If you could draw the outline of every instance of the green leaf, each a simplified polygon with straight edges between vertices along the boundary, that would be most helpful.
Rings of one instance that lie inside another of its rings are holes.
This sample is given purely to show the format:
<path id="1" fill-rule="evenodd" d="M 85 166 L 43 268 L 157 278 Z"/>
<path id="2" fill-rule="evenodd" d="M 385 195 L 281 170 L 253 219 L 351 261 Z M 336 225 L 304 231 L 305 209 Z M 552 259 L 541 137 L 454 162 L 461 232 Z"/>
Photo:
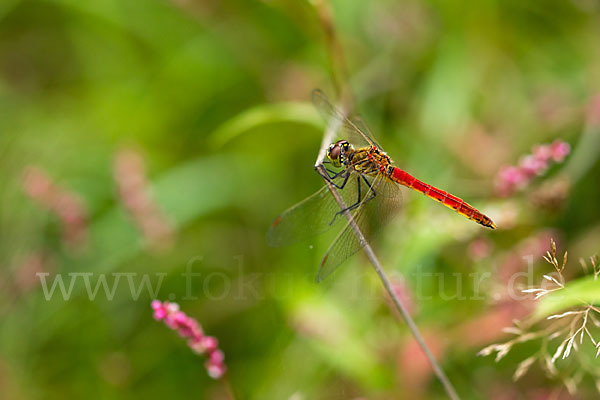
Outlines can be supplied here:
<path id="1" fill-rule="evenodd" d="M 600 304 L 600 280 L 595 280 L 593 276 L 588 276 L 566 283 L 565 288 L 548 294 L 541 298 L 534 313 L 534 317 L 538 320 L 576 306 L 582 306 L 590 304 Z"/>
<path id="2" fill-rule="evenodd" d="M 323 122 L 314 108 L 306 103 L 295 102 L 291 103 L 284 103 L 260 105 L 249 109 L 237 115 L 221 125 L 217 130 L 212 133 L 208 140 L 209 146 L 213 149 L 217 149 L 223 146 L 240 135 L 253 129 L 263 125 L 285 122 L 295 122 L 315 126 L 318 130 L 323 126 Z"/>

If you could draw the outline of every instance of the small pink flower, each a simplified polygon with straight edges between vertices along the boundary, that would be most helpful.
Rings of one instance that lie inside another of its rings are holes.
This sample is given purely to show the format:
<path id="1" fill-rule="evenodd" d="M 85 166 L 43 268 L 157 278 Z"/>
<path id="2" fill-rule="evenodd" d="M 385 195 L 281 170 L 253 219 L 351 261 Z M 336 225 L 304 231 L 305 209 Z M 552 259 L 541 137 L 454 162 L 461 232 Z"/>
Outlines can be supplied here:
<path id="1" fill-rule="evenodd" d="M 525 181 L 526 177 L 522 170 L 518 168 L 513 166 L 508 166 L 510 167 L 506 167 L 500 171 L 500 176 L 503 181 L 508 184 L 516 185 L 520 184 Z"/>
<path id="2" fill-rule="evenodd" d="M 203 347 L 207 349 L 207 351 L 213 351 L 217 349 L 218 343 L 217 339 L 213 337 L 209 336 L 205 336 L 204 338 L 203 336 L 202 343 Z"/>
<path id="3" fill-rule="evenodd" d="M 218 379 L 222 377 L 226 371 L 226 368 L 224 364 L 215 364 L 209 361 L 205 363 L 205 366 L 210 377 L 214 379 Z"/>
<path id="4" fill-rule="evenodd" d="M 551 146 L 552 156 L 553 160 L 558 163 L 563 161 L 565 158 L 570 152 L 570 147 L 568 143 L 559 140 L 554 141 Z"/>
<path id="5" fill-rule="evenodd" d="M 154 318 L 157 320 L 160 320 L 165 318 L 167 314 L 166 310 L 162 309 L 155 310 L 154 314 Z"/>
<path id="6" fill-rule="evenodd" d="M 539 158 L 533 155 L 528 155 L 523 158 L 520 163 L 520 170 L 524 173 L 527 178 L 532 177 L 536 175 L 541 175 L 547 166 L 547 161 Z"/>
<path id="7" fill-rule="evenodd" d="M 551 147 L 547 145 L 538 145 L 533 147 L 533 154 L 536 158 L 540 160 L 547 161 L 553 156 L 553 152 Z"/>
<path id="8" fill-rule="evenodd" d="M 211 363 L 216 364 L 221 364 L 224 360 L 224 355 L 222 351 L 220 350 L 216 350 L 212 352 L 209 359 Z"/>
<path id="9" fill-rule="evenodd" d="M 222 377 L 226 370 L 224 362 L 224 353 L 218 347 L 218 341 L 215 337 L 209 336 L 205 336 L 201 327 L 196 320 L 186 315 L 184 312 L 180 311 L 177 303 L 167 302 L 160 302 L 158 299 L 151 302 L 151 306 L 154 311 L 154 318 L 157 320 L 163 320 L 168 327 L 178 332 L 181 337 L 189 339 L 188 346 L 195 352 L 199 354 L 206 354 L 208 358 L 205 366 L 209 375 L 215 379 Z"/>

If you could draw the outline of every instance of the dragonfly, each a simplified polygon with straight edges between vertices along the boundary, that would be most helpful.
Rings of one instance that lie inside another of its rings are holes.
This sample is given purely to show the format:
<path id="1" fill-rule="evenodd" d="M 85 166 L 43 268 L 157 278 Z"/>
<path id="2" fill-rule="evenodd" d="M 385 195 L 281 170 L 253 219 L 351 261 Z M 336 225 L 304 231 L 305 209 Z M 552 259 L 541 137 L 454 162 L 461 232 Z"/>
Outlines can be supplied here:
<path id="1" fill-rule="evenodd" d="M 459 214 L 487 228 L 496 229 L 496 224 L 487 216 L 460 198 L 419 180 L 395 165 L 392 160 L 373 138 L 370 130 L 360 117 L 348 117 L 332 104 L 321 90 L 315 89 L 312 94 L 313 103 L 327 123 L 335 123 L 342 128 L 344 138 L 329 145 L 322 168 L 315 167 L 321 176 L 335 187 L 346 206 L 342 209 L 326 185 L 318 191 L 285 211 L 274 220 L 267 233 L 267 241 L 269 245 L 276 247 L 297 243 L 338 226 L 339 232 L 322 258 L 316 280 L 320 282 L 330 275 L 351 256 L 366 245 L 356 236 L 348 219 L 339 217 L 348 211 L 368 242 L 374 236 L 400 212 L 402 201 L 400 185 L 417 191 L 453 210 Z"/>

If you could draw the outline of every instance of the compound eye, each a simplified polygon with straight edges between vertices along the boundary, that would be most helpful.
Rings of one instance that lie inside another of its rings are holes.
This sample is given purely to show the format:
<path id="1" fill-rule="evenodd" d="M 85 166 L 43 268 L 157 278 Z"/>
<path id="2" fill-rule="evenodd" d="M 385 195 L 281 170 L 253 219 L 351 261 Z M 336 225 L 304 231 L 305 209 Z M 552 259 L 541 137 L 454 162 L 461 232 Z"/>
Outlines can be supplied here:
<path id="1" fill-rule="evenodd" d="M 337 159 L 339 158 L 341 153 L 341 149 L 339 145 L 337 144 L 336 144 L 332 146 L 329 151 L 329 157 L 333 160 Z"/>

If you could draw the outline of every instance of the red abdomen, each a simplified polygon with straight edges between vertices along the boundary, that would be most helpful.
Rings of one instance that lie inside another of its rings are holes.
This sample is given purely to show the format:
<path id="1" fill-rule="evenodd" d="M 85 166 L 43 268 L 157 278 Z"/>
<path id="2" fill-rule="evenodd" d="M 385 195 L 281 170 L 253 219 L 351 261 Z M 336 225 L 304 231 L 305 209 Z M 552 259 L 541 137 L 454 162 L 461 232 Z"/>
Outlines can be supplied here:
<path id="1" fill-rule="evenodd" d="M 488 217 L 461 199 L 446 192 L 423 182 L 419 180 L 397 167 L 393 167 L 390 177 L 393 181 L 419 192 L 439 202 L 471 220 L 489 228 L 496 229 L 495 223 Z"/>

